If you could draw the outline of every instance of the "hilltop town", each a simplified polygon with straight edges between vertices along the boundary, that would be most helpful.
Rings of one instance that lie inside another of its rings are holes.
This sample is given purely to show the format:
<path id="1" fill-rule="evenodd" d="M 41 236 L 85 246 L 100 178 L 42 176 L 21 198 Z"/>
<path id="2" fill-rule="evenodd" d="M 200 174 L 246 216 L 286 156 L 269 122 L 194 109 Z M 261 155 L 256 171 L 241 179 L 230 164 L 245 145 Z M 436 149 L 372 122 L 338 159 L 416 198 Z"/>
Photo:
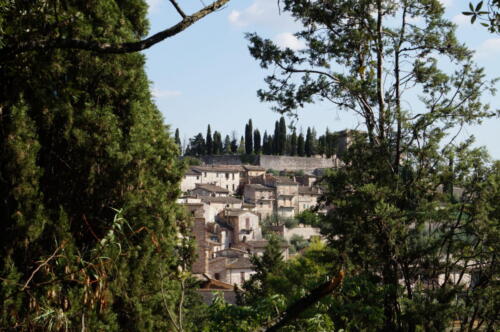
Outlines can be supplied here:
<path id="1" fill-rule="evenodd" d="M 303 213 L 316 207 L 316 213 L 326 213 L 326 207 L 318 207 L 318 200 L 322 192 L 317 180 L 323 169 L 313 167 L 327 163 L 332 163 L 334 159 L 318 158 L 292 157 L 295 163 L 291 163 L 290 157 L 276 156 L 261 156 L 261 163 L 271 163 L 281 169 L 267 169 L 259 165 L 237 164 L 207 164 L 199 166 L 190 166 L 182 179 L 181 188 L 183 196 L 177 201 L 186 207 L 193 220 L 193 233 L 197 243 L 197 257 L 191 271 L 207 281 L 208 288 L 213 287 L 220 289 L 232 290 L 234 285 L 241 286 L 255 271 L 250 259 L 251 255 L 262 255 L 267 244 L 266 233 L 275 233 L 284 240 L 281 245 L 283 258 L 287 259 L 297 252 L 292 240 L 310 241 L 313 237 L 320 238 L 319 229 L 299 222 L 297 218 Z M 298 163 L 307 169 L 288 171 L 284 166 Z"/>
<path id="2" fill-rule="evenodd" d="M 410 331 L 500 331 L 500 144 L 500 99 L 496 98 L 500 23 L 500 1 L 406 0 L 340 0 L 160 1 L 156 0 L 100 1 L 0 0 L 0 310 L 0 331 L 68 331 L 170 331 L 181 332 Z"/>

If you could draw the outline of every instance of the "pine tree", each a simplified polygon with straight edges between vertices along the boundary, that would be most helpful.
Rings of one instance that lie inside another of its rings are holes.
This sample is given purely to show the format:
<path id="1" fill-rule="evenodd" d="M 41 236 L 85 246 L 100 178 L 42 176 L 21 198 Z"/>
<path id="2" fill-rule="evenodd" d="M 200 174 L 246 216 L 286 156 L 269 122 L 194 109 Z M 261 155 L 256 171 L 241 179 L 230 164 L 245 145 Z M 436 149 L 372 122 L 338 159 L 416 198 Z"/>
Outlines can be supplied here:
<path id="1" fill-rule="evenodd" d="M 282 240 L 276 236 L 271 236 L 262 256 L 255 256 L 251 258 L 252 263 L 255 267 L 255 272 L 248 281 L 244 283 L 243 287 L 244 293 L 243 303 L 250 304 L 254 301 L 257 301 L 261 298 L 271 295 L 271 291 L 269 283 L 269 279 L 272 274 L 280 274 L 285 267 L 283 259 L 281 244 Z"/>
<path id="2" fill-rule="evenodd" d="M 256 154 L 260 154 L 262 152 L 261 139 L 260 131 L 257 129 L 255 129 L 253 134 L 254 144 L 254 150 Z"/>
<path id="3" fill-rule="evenodd" d="M 248 123 L 245 127 L 245 150 L 246 154 L 252 154 L 253 152 L 253 128 L 252 121 L 253 120 L 249 119 Z"/>
<path id="4" fill-rule="evenodd" d="M 213 141 L 210 124 L 209 124 L 207 128 L 207 130 L 205 142 L 206 145 L 204 154 L 208 155 L 212 155 L 214 150 L 214 146 Z"/>

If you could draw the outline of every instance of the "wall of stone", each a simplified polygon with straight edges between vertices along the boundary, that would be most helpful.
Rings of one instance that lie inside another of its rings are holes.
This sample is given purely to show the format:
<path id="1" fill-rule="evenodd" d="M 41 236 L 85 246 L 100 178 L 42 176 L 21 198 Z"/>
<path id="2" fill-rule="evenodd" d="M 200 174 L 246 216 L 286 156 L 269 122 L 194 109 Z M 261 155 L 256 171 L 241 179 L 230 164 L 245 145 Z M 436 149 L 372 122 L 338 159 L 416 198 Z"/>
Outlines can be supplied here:
<path id="1" fill-rule="evenodd" d="M 267 170 L 267 169 L 271 169 L 281 171 L 283 170 L 294 171 L 302 170 L 307 171 L 312 171 L 318 168 L 331 168 L 337 166 L 336 159 L 328 158 L 304 157 L 281 156 L 265 155 L 261 155 L 259 159 L 259 165 Z"/>
<path id="2" fill-rule="evenodd" d="M 253 164 L 257 164 L 258 160 L 258 156 L 252 155 L 247 156 L 233 155 L 209 155 L 205 156 L 200 156 L 199 158 L 204 164 L 232 165 Z"/>
<path id="3" fill-rule="evenodd" d="M 233 165 L 252 164 L 260 166 L 266 169 L 271 169 L 279 171 L 287 170 L 288 171 L 296 171 L 301 170 L 308 171 L 312 171 L 319 168 L 330 168 L 338 166 L 338 159 L 332 158 L 310 157 L 301 157 L 283 156 L 267 155 L 249 156 L 227 155 L 212 155 L 208 156 L 203 156 L 199 158 L 206 164 L 221 165 Z"/>

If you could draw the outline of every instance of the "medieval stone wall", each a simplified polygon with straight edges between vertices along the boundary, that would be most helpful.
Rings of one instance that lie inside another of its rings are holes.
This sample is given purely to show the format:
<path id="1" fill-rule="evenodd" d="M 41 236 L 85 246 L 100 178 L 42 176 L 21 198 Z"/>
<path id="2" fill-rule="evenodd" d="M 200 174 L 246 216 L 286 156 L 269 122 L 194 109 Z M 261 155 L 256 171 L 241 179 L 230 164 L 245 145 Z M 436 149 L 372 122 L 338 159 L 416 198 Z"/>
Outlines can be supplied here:
<path id="1" fill-rule="evenodd" d="M 248 162 L 242 161 L 242 157 L 238 155 L 212 155 L 200 157 L 205 164 L 220 165 L 231 165 L 254 164 L 262 167 L 266 169 L 271 169 L 279 171 L 287 170 L 292 171 L 304 170 L 305 171 L 312 171 L 319 168 L 327 168 L 338 167 L 338 159 L 334 158 L 308 157 L 277 156 L 273 155 L 244 156 L 243 158 L 249 158 Z"/>
<path id="2" fill-rule="evenodd" d="M 265 155 L 261 155 L 259 159 L 259 166 L 260 166 L 266 169 L 272 169 L 280 171 L 284 170 L 293 171 L 303 170 L 306 171 L 312 171 L 319 168 L 331 168 L 337 166 L 337 159 L 333 158 L 300 157 L 284 156 Z"/>

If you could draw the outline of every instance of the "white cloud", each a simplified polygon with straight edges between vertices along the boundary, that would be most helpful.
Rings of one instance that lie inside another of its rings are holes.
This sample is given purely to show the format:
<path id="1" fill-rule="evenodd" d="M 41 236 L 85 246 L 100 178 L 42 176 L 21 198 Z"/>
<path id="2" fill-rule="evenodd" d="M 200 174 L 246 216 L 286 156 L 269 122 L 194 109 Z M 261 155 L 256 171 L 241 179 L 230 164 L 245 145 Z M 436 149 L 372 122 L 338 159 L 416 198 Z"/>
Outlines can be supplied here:
<path id="1" fill-rule="evenodd" d="M 481 44 L 477 49 L 476 56 L 476 58 L 484 58 L 494 56 L 499 56 L 500 54 L 500 38 L 491 38 L 493 39 L 488 39 Z"/>
<path id="2" fill-rule="evenodd" d="M 450 0 L 439 0 L 440 3 L 446 8 L 450 7 L 452 6 L 452 2 L 454 1 Z"/>
<path id="3" fill-rule="evenodd" d="M 181 91 L 177 90 L 162 90 L 154 88 L 151 91 L 152 95 L 156 98 L 158 99 L 163 98 L 167 98 L 180 96 L 182 94 Z"/>
<path id="4" fill-rule="evenodd" d="M 161 5 L 163 0 L 146 0 L 146 1 L 149 7 L 148 10 L 149 14 L 150 13 L 158 11 Z"/>
<path id="5" fill-rule="evenodd" d="M 275 36 L 274 40 L 278 46 L 279 46 L 283 48 L 287 48 L 287 47 L 295 51 L 298 50 L 305 48 L 306 45 L 305 45 L 304 41 L 298 39 L 296 36 L 289 32 L 285 32 L 287 33 L 282 33 Z"/>
<path id="6" fill-rule="evenodd" d="M 233 10 L 228 14 L 228 19 L 231 24 L 238 27 L 244 27 L 252 25 L 261 25 L 290 30 L 299 26 L 299 24 L 294 21 L 288 13 L 280 12 L 276 1 L 268 0 L 253 0 L 250 6 L 240 10 Z"/>
<path id="7" fill-rule="evenodd" d="M 241 19 L 241 12 L 237 11 L 238 10 L 234 10 L 229 14 L 228 18 L 230 22 L 231 23 L 238 26 L 245 26 L 245 22 L 242 20 Z"/>
<path id="8" fill-rule="evenodd" d="M 462 14 L 458 14 L 452 18 L 452 21 L 459 26 L 470 25 L 470 16 L 466 16 Z"/>

